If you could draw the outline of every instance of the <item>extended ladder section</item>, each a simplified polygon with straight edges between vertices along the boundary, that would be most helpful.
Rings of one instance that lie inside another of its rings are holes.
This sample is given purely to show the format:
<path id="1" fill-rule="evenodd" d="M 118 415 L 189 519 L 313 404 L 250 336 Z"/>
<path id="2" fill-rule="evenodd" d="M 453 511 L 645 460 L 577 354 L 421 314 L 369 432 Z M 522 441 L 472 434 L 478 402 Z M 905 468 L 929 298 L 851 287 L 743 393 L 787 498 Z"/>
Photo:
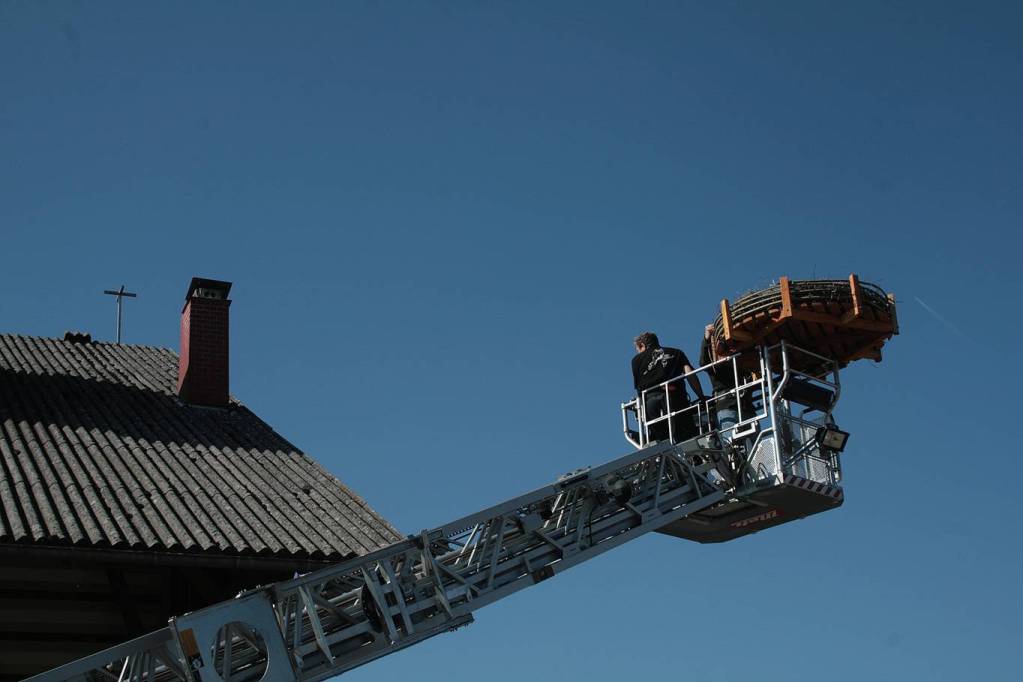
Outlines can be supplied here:
<path id="1" fill-rule="evenodd" d="M 169 627 L 29 679 L 36 681 L 76 680 L 241 682 L 258 680 L 310 682 L 331 677 L 440 633 L 471 623 L 475 610 L 572 567 L 639 536 L 719 504 L 726 497 L 720 477 L 709 474 L 709 438 L 679 446 L 668 442 L 647 447 L 598 467 L 575 471 L 543 488 L 341 564 L 283 582 L 245 592 L 234 599 L 170 620 Z"/>

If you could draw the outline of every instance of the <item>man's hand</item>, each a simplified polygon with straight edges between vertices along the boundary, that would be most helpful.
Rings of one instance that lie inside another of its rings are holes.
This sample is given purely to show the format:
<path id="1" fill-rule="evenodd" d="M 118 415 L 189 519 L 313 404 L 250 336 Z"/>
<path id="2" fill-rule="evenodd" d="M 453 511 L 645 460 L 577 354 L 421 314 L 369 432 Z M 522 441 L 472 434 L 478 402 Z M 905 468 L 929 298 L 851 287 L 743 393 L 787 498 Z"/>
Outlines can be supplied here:
<path id="1" fill-rule="evenodd" d="M 705 326 L 704 339 L 710 339 L 713 333 L 714 329 L 714 324 L 709 324 Z"/>

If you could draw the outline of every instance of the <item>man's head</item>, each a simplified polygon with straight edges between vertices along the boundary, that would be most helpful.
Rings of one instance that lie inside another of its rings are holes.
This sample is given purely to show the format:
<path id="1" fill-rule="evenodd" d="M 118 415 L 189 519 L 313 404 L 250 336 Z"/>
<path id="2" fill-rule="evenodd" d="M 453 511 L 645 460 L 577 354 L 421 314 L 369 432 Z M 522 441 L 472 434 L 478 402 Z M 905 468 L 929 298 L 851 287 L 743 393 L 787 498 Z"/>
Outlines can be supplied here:
<path id="1" fill-rule="evenodd" d="M 657 335 L 652 332 L 644 332 L 634 338 L 634 345 L 638 353 L 639 352 L 643 352 L 648 348 L 658 348 L 660 345 Z"/>

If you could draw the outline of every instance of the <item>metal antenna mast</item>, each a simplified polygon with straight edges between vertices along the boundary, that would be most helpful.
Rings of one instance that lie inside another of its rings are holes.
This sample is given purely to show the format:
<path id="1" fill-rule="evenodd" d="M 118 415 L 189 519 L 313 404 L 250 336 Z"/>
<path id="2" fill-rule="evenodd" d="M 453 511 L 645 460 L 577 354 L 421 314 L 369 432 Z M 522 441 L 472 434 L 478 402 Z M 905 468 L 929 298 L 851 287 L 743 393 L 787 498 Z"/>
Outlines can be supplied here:
<path id="1" fill-rule="evenodd" d="M 117 313 L 116 322 L 117 328 L 116 343 L 120 345 L 122 338 L 122 301 L 124 297 L 137 297 L 137 293 L 125 292 L 125 285 L 122 284 L 119 290 L 106 290 L 102 293 L 117 297 Z"/>

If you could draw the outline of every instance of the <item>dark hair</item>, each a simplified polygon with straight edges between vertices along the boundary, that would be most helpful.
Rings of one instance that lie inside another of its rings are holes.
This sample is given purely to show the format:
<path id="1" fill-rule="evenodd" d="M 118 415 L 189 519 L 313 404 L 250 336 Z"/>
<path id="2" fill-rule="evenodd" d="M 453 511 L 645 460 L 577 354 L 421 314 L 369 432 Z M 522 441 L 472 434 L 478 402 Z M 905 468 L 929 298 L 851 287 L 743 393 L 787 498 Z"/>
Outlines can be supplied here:
<path id="1" fill-rule="evenodd" d="M 660 347 L 660 343 L 656 334 L 652 332 L 643 332 L 634 339 L 634 344 L 642 345 L 648 348 L 656 348 Z"/>

